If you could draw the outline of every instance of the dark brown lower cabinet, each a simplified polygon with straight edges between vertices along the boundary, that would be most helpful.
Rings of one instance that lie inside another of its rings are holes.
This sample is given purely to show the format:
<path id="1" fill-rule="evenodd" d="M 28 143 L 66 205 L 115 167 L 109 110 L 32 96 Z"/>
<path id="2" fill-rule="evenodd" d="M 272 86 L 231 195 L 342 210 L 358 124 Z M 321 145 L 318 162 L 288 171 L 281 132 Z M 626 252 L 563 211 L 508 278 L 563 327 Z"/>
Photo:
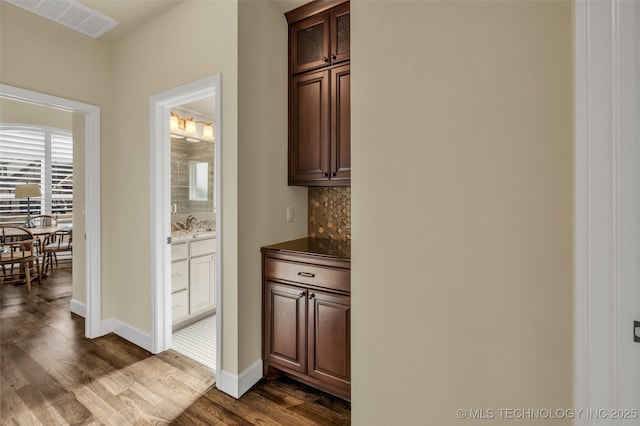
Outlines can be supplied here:
<path id="1" fill-rule="evenodd" d="M 312 377 L 339 388 L 349 389 L 350 385 L 350 297 L 309 290 L 308 295 L 308 374 Z"/>
<path id="2" fill-rule="evenodd" d="M 264 373 L 266 378 L 285 373 L 320 389 L 349 400 L 351 368 L 350 359 L 350 270 L 321 264 L 310 264 L 310 259 L 291 255 L 265 253 L 263 248 L 263 351 Z"/>
<path id="3" fill-rule="evenodd" d="M 269 348 L 266 354 L 266 361 L 273 364 L 283 366 L 306 374 L 307 368 L 306 343 L 307 308 L 306 291 L 292 286 L 267 282 L 265 288 L 266 295 L 265 300 L 265 320 L 269 322 L 265 330 L 265 339 Z"/>

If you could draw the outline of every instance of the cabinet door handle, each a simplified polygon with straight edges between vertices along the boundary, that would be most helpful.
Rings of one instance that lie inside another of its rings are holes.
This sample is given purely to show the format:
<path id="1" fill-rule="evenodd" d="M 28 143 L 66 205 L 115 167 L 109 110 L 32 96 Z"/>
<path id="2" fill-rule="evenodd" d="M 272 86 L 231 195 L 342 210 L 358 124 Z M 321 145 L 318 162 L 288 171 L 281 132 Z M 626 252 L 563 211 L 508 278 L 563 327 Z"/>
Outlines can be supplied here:
<path id="1" fill-rule="evenodd" d="M 314 278 L 315 276 L 315 274 L 314 273 L 304 272 L 298 272 L 298 276 L 309 278 Z"/>
<path id="2" fill-rule="evenodd" d="M 329 173 L 328 172 L 324 172 L 326 173 L 323 173 L 324 178 L 325 177 L 329 177 Z"/>
<path id="3" fill-rule="evenodd" d="M 336 177 L 337 175 L 336 171 L 335 173 L 334 171 L 331 175 L 332 177 Z"/>
<path id="4" fill-rule="evenodd" d="M 299 298 L 302 297 L 306 296 L 305 295 L 305 291 L 301 291 L 299 294 Z"/>
<path id="5" fill-rule="evenodd" d="M 336 54 L 331 53 L 333 54 L 331 54 L 331 59 L 334 60 L 337 58 Z"/>
<path id="6" fill-rule="evenodd" d="M 310 293 L 309 296 L 309 298 L 310 300 L 315 298 L 315 294 L 314 293 Z"/>
<path id="7" fill-rule="evenodd" d="M 329 58 L 325 56 L 322 57 L 323 62 L 325 62 L 325 63 L 329 62 Z"/>

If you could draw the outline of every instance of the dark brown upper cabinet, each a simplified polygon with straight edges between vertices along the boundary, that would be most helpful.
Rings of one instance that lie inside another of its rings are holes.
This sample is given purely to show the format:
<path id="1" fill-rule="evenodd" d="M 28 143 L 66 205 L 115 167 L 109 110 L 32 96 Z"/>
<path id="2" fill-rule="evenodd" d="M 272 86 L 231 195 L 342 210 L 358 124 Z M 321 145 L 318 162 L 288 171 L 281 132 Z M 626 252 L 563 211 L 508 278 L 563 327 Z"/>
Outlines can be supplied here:
<path id="1" fill-rule="evenodd" d="M 334 65 L 349 59 L 350 55 L 350 3 L 332 1 L 317 1 L 305 5 L 286 14 L 290 27 L 290 74 L 296 74 L 327 66 Z"/>
<path id="2" fill-rule="evenodd" d="M 351 169 L 350 152 L 350 55 L 349 2 L 329 0 L 311 2 L 286 14 L 290 27 L 289 49 L 290 53 L 289 92 L 289 168 L 288 185 L 313 186 L 349 186 Z"/>

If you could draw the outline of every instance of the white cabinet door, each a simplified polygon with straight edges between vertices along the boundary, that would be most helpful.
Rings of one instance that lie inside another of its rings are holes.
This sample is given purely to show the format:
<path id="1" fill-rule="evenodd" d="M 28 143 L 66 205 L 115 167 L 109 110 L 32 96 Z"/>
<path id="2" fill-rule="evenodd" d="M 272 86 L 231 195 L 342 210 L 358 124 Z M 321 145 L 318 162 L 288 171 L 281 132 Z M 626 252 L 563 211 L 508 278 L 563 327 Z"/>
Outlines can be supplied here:
<path id="1" fill-rule="evenodd" d="M 189 262 L 190 266 L 190 285 L 189 289 L 190 315 L 196 314 L 209 309 L 215 308 L 215 255 L 211 254 L 205 256 L 190 258 Z"/>

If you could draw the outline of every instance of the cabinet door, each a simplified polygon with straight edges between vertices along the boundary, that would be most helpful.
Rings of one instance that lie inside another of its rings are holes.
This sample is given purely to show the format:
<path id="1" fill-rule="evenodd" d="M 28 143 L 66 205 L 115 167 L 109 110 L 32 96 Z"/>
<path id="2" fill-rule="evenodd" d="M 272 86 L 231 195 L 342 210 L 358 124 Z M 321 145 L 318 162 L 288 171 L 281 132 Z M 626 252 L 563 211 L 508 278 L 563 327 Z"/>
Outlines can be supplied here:
<path id="1" fill-rule="evenodd" d="M 213 254 L 189 259 L 190 268 L 189 285 L 189 306 L 191 315 L 196 314 L 209 309 L 215 308 L 215 255 Z"/>
<path id="2" fill-rule="evenodd" d="M 350 136 L 351 132 L 350 121 L 350 64 L 346 64 L 341 66 L 331 69 L 331 133 L 331 179 L 336 185 L 343 181 L 350 182 L 351 163 L 350 158 L 351 151 L 350 144 Z"/>
<path id="3" fill-rule="evenodd" d="M 294 74 L 314 69 L 323 66 L 328 65 L 330 61 L 330 16 L 327 12 L 301 20 L 292 25 L 290 31 L 290 59 L 291 73 Z"/>
<path id="4" fill-rule="evenodd" d="M 291 286 L 267 282 L 264 289 L 264 306 L 265 358 L 267 362 L 301 372 L 306 374 L 307 366 L 306 314 L 307 316 L 306 294 L 305 290 Z"/>
<path id="5" fill-rule="evenodd" d="M 290 115 L 289 120 L 290 129 L 289 142 L 289 184 L 313 184 L 313 182 L 327 180 L 329 175 L 329 142 L 330 138 L 329 117 L 330 102 L 329 95 L 330 88 L 329 77 L 329 71 L 319 71 L 294 76 L 291 81 Z"/>
<path id="6" fill-rule="evenodd" d="M 350 385 L 350 297 L 309 290 L 309 316 L 308 329 L 309 375 L 332 385 L 348 390 Z"/>
<path id="7" fill-rule="evenodd" d="M 331 13 L 331 42 L 330 57 L 332 64 L 333 64 L 350 59 L 350 4 L 346 3 L 333 9 Z"/>

